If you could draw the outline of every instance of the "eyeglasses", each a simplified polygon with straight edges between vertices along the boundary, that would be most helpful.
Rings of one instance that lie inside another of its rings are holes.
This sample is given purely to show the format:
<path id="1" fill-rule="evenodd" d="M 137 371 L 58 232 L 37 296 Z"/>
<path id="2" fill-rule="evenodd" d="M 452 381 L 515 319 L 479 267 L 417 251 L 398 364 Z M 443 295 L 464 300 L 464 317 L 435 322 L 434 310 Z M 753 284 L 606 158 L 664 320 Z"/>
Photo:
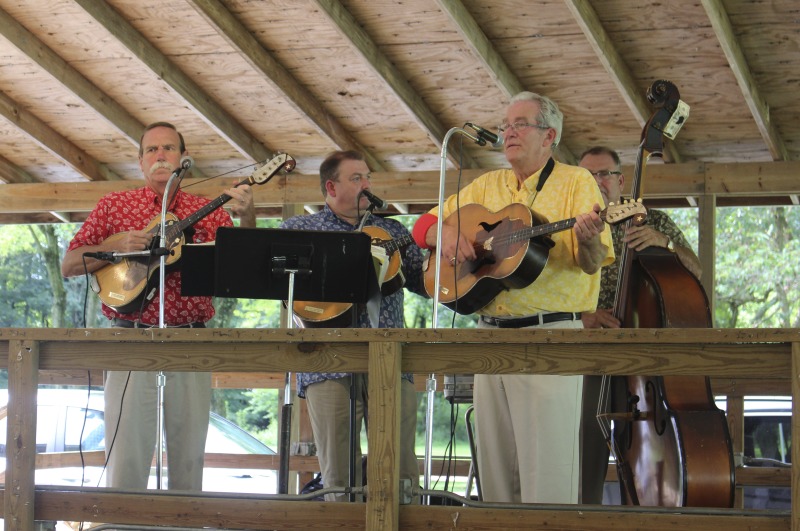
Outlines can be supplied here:
<path id="1" fill-rule="evenodd" d="M 543 130 L 550 129 L 550 127 L 544 124 L 536 123 L 530 123 L 519 121 L 512 124 L 504 123 L 500 124 L 497 128 L 499 133 L 503 133 L 509 129 L 513 129 L 514 131 L 518 132 L 522 129 L 531 127 L 541 129 Z"/>
<path id="2" fill-rule="evenodd" d="M 598 179 L 604 180 L 608 179 L 612 176 L 622 175 L 621 171 L 602 170 L 595 172 L 590 172 L 592 176 Z"/>

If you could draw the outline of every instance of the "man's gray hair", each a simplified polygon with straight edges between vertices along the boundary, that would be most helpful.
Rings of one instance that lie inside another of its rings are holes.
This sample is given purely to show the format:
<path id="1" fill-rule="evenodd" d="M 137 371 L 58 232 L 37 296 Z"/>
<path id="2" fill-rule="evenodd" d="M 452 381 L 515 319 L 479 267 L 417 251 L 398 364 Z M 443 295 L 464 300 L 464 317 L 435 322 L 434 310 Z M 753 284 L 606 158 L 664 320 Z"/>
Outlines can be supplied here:
<path id="1" fill-rule="evenodd" d="M 559 109 L 557 104 L 547 97 L 528 91 L 524 91 L 515 95 L 510 101 L 511 104 L 521 101 L 532 101 L 538 103 L 540 107 L 540 111 L 536 120 L 540 123 L 554 129 L 556 133 L 556 137 L 552 148 L 554 149 L 560 142 L 563 125 L 563 114 Z"/>

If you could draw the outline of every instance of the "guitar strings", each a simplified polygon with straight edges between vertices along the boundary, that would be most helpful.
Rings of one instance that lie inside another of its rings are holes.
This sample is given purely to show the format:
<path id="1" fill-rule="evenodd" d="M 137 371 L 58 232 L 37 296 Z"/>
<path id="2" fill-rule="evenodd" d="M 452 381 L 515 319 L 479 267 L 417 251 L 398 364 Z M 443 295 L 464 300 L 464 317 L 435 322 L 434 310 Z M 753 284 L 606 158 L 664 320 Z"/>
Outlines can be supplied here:
<path id="1" fill-rule="evenodd" d="M 226 172 L 220 173 L 216 175 L 207 177 L 203 179 L 199 179 L 195 182 L 193 182 L 182 187 L 184 189 L 207 182 L 211 180 L 219 178 L 251 168 L 257 169 L 261 166 L 267 163 L 267 159 L 239 167 Z"/>

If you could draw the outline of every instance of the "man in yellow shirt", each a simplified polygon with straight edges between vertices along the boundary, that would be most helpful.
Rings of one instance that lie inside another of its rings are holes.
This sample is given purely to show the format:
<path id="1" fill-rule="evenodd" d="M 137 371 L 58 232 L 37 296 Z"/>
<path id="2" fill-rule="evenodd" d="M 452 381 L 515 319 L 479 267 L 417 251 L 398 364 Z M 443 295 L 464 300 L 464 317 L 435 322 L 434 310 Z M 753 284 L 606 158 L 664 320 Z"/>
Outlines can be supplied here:
<path id="1" fill-rule="evenodd" d="M 555 162 L 551 152 L 560 139 L 563 117 L 556 104 L 544 96 L 524 91 L 512 98 L 499 131 L 503 136 L 505 155 L 512 168 L 493 171 L 482 175 L 444 203 L 442 215 L 446 218 L 465 205 L 476 202 L 494 213 L 513 203 L 521 203 L 551 222 L 574 219 L 573 228 L 549 235 L 554 243 L 544 268 L 535 280 L 525 287 L 503 291 L 477 312 L 480 316 L 479 328 L 583 328 L 579 312 L 595 310 L 599 291 L 601 266 L 613 263 L 614 255 L 610 233 L 599 216 L 602 196 L 591 174 L 584 169 Z M 479 474 L 484 501 L 538 503 L 577 503 L 579 480 L 579 431 L 582 385 L 582 376 L 526 375 L 476 375 L 474 385 Z M 443 226 L 441 245 L 437 246 L 435 226 L 439 212 L 435 209 L 419 218 L 414 230 L 415 241 L 422 246 L 439 248 L 440 259 L 456 266 L 478 259 L 473 243 L 464 235 L 471 233 L 449 224 Z"/>

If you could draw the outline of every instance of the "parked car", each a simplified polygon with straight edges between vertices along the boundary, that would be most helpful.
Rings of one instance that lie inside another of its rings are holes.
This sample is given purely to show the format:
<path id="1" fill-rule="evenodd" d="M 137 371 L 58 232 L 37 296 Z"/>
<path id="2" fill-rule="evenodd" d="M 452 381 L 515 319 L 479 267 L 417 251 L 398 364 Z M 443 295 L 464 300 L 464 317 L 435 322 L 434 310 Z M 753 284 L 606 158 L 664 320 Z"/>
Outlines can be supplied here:
<path id="1" fill-rule="evenodd" d="M 92 451 L 104 451 L 105 439 L 103 415 L 104 403 L 102 391 L 92 391 L 90 395 L 85 389 L 39 389 L 37 399 L 37 424 L 36 439 L 37 453 Z M 277 493 L 277 474 L 274 470 L 252 469 L 212 468 L 207 466 L 204 471 L 203 491 L 272 494 Z M 206 453 L 276 455 L 275 451 L 264 444 L 236 424 L 211 412 L 206 443 Z M 41 469 L 36 471 L 35 480 L 38 485 L 80 486 L 104 486 L 105 477 L 100 466 Z M 0 467 L 5 471 L 7 419 L 4 415 L 0 422 Z M 7 390 L 0 390 L 0 406 L 7 404 Z M 155 469 L 151 472 L 150 487 L 155 488 Z M 168 481 L 168 473 L 165 473 L 165 487 Z"/>
<path id="2" fill-rule="evenodd" d="M 791 397 L 761 396 L 750 396 L 745 398 L 744 442 L 743 465 L 751 467 L 791 467 L 791 426 L 792 404 Z M 791 509 L 791 487 L 778 487 L 744 486 L 744 508 L 759 509 Z M 717 406 L 724 410 L 726 406 L 725 400 L 717 400 Z"/>

